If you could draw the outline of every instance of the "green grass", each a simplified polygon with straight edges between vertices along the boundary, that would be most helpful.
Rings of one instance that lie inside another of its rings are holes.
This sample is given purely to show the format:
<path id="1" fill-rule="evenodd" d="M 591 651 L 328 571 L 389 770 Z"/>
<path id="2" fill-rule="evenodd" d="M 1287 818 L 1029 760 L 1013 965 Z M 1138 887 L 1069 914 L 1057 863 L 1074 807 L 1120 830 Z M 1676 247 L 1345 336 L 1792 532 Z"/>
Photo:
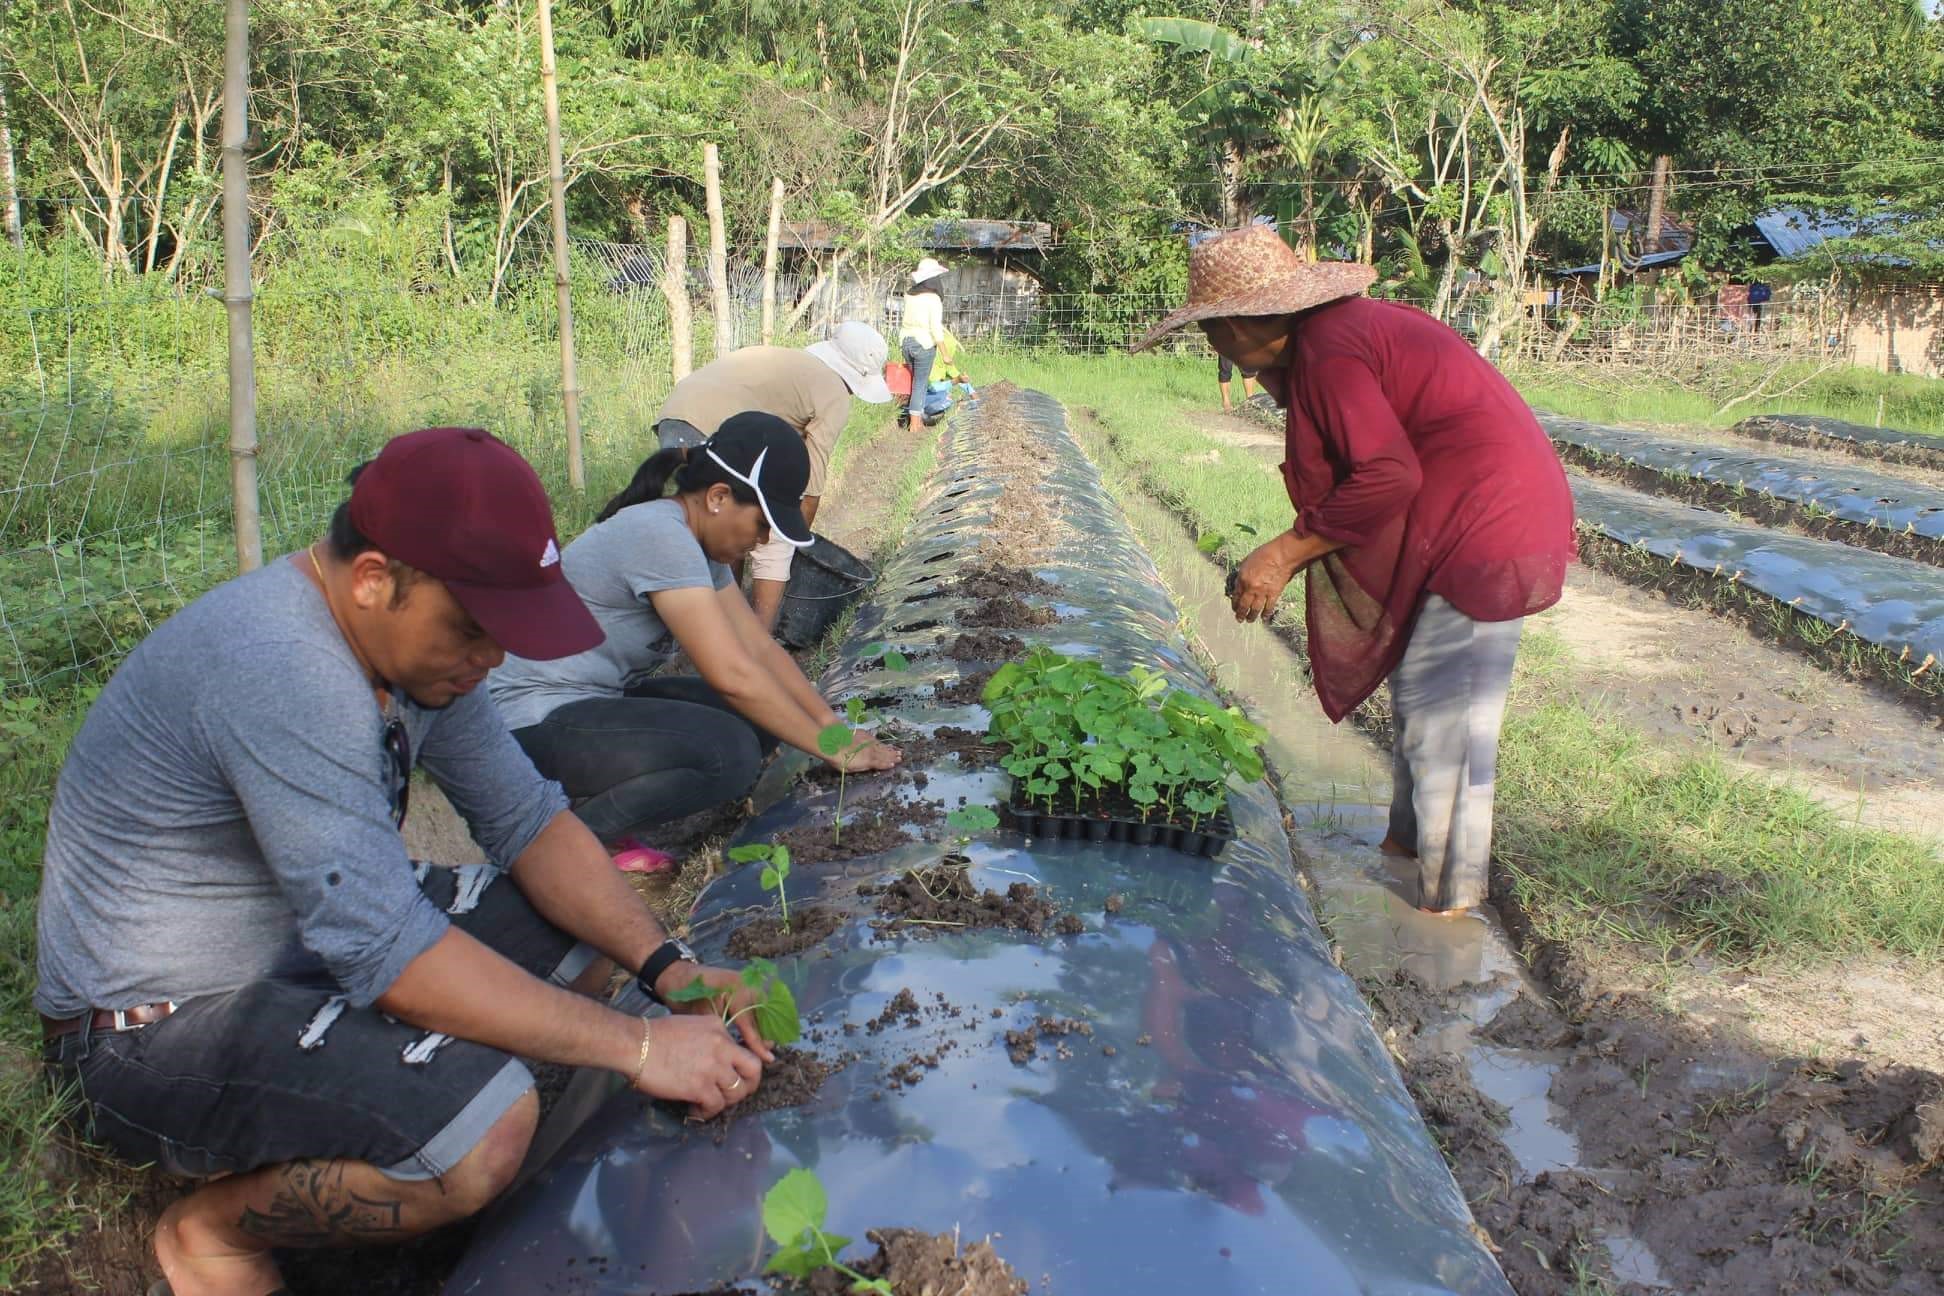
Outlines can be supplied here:
<path id="1" fill-rule="evenodd" d="M 1668 953 L 1704 947 L 1747 962 L 1885 951 L 1934 960 L 1944 956 L 1944 862 L 1930 843 L 1858 827 L 1845 816 L 1774 779 L 1743 772 L 1713 753 L 1660 744 L 1620 717 L 1600 714 L 1577 698 L 1570 687 L 1573 664 L 1556 636 L 1535 628 L 1523 648 L 1500 754 L 1497 848 L 1541 934 L 1557 940 L 1637 942 Z M 1200 433 L 1193 420 L 1215 404 L 1207 365 L 1168 358 L 1001 356 L 981 366 L 1061 398 L 1077 418 L 1091 413 L 1105 428 L 1130 475 L 1207 531 L 1227 531 L 1238 518 L 1269 532 L 1287 526 L 1291 516 L 1281 480 L 1263 459 Z"/>
<path id="2" fill-rule="evenodd" d="M 1702 391 L 1642 368 L 1577 364 L 1534 364 L 1513 368 L 1507 373 L 1526 400 L 1536 408 L 1593 422 L 1727 426 L 1758 413 L 1783 413 L 1819 416 L 1944 438 L 1944 382 L 1911 375 L 1889 375 L 1850 366 L 1822 372 L 1810 364 L 1786 368 L 1773 378 L 1765 366 L 1744 363 L 1710 367 Z M 1747 401 L 1722 410 L 1728 400 L 1763 386 L 1786 394 Z"/>

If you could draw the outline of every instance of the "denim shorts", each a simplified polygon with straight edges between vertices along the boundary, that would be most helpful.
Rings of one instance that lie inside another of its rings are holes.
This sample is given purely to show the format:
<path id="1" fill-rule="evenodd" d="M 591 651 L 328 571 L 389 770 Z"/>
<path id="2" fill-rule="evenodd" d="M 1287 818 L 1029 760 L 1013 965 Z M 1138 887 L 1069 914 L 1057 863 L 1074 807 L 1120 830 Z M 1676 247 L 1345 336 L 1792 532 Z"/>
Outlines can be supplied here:
<path id="1" fill-rule="evenodd" d="M 160 1023 L 121 1032 L 84 1030 L 51 1042 L 47 1058 L 57 1083 L 77 1085 L 88 1135 L 130 1163 L 155 1165 L 173 1174 L 197 1179 L 301 1159 L 345 1159 L 372 1164 L 394 1179 L 440 1178 L 464 1158 L 535 1083 L 524 1063 L 505 1052 L 405 1024 L 375 1008 L 353 1009 L 332 984 L 273 980 L 186 1001 Z M 487 865 L 455 869 L 418 865 L 421 889 L 463 930 L 535 975 L 566 987 L 593 965 L 596 953 L 548 924 L 509 880 Z"/>

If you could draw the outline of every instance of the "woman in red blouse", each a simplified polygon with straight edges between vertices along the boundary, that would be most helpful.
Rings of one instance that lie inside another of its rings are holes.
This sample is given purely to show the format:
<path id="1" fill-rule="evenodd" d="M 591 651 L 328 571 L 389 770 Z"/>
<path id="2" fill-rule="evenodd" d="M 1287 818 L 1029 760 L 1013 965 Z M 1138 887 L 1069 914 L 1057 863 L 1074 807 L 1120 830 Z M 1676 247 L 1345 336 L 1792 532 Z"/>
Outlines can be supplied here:
<path id="1" fill-rule="evenodd" d="M 1555 604 L 1574 553 L 1572 500 L 1560 462 L 1532 413 L 1502 375 L 1454 331 L 1416 308 L 1364 298 L 1376 272 L 1364 265 L 1304 261 L 1267 227 L 1248 227 L 1206 240 L 1190 256 L 1190 301 L 1134 347 L 1138 351 L 1184 323 L 1198 322 L 1219 354 L 1254 373 L 1287 410 L 1285 481 L 1296 515 L 1293 527 L 1254 550 L 1237 571 L 1232 605 L 1239 620 L 1269 616 L 1293 576 L 1304 572 L 1309 663 L 1325 714 L 1339 722 L 1389 679 L 1394 724 L 1393 799 L 1385 852 L 1419 860 L 1419 908 L 1461 914 L 1485 899 L 1496 749 L 1522 618 Z"/>

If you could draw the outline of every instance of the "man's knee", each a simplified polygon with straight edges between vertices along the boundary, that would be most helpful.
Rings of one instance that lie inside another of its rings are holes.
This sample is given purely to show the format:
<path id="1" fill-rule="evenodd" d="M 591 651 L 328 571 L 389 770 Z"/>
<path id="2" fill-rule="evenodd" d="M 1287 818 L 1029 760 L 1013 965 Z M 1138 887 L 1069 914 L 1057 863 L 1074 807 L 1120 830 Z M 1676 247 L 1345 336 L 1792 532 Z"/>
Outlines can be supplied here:
<path id="1" fill-rule="evenodd" d="M 508 1188 L 517 1175 L 537 1129 L 539 1108 L 537 1092 L 529 1090 L 491 1127 L 483 1138 L 443 1179 L 443 1199 L 453 1220 L 477 1213 Z"/>

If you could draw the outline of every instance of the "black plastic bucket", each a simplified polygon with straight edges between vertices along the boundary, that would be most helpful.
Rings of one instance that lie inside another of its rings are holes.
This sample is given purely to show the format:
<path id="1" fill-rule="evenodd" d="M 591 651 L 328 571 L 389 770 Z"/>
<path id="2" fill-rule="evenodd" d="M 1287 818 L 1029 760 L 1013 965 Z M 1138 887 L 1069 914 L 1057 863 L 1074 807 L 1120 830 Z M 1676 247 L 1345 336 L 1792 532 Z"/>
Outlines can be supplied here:
<path id="1" fill-rule="evenodd" d="M 777 638 L 789 648 L 813 647 L 872 583 L 877 575 L 871 566 L 823 536 L 816 535 L 811 545 L 795 554 L 776 629 Z"/>

